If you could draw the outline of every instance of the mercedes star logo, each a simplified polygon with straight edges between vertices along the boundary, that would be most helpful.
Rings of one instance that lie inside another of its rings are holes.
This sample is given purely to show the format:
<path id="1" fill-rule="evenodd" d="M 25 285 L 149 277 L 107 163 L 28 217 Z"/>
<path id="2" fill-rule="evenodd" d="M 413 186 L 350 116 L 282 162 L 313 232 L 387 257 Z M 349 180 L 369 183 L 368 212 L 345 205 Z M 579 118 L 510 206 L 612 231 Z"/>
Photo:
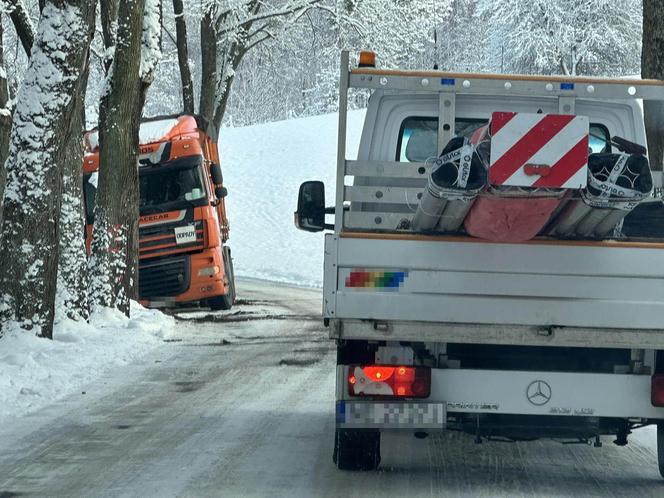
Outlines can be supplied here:
<path id="1" fill-rule="evenodd" d="M 542 380 L 535 380 L 528 385 L 526 395 L 529 402 L 536 406 L 540 406 L 544 405 L 550 401 L 552 395 L 552 391 L 550 385 L 546 382 Z"/>

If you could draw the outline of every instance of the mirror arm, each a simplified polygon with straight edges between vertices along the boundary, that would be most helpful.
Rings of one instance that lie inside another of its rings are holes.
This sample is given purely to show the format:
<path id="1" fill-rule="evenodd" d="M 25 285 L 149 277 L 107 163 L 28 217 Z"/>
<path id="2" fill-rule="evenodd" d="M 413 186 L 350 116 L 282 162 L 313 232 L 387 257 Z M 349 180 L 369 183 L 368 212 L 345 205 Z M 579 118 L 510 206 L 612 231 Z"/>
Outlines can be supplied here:
<path id="1" fill-rule="evenodd" d="M 324 211 L 326 215 L 327 214 L 335 214 L 336 210 L 335 206 L 330 206 L 332 207 L 326 207 Z M 343 211 L 346 212 L 350 210 L 350 206 L 346 205 L 343 206 Z"/>

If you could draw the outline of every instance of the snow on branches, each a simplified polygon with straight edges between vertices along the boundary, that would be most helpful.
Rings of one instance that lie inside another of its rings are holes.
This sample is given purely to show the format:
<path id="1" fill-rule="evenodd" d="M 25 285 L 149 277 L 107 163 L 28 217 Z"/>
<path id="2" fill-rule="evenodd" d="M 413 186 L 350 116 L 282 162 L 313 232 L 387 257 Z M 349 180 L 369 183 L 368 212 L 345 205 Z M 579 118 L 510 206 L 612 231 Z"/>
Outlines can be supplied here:
<path id="1" fill-rule="evenodd" d="M 581 2 L 574 0 L 496 0 L 489 8 L 493 27 L 493 37 L 494 45 L 504 47 L 510 70 L 518 72 L 557 73 L 570 74 L 620 74 L 626 71 L 632 72 L 639 67 L 625 67 L 631 55 L 640 53 L 641 25 L 641 0 L 627 0 L 621 3 L 610 0 L 588 0 Z"/>
<path id="2" fill-rule="evenodd" d="M 55 132 L 50 125 L 71 101 L 71 90 L 78 77 L 77 68 L 73 68 L 66 64 L 65 54 L 72 48 L 74 38 L 82 32 L 83 26 L 79 10 L 71 5 L 60 13 L 49 3 L 44 9 L 43 20 L 40 26 L 38 45 L 32 56 L 26 76 L 18 96 L 12 130 L 11 158 L 21 165 L 8 173 L 5 196 L 15 202 L 36 200 L 50 194 L 43 189 L 46 170 L 43 165 L 47 164 L 53 151 L 53 139 Z"/>
<path id="3" fill-rule="evenodd" d="M 141 52 L 141 62 L 139 74 L 142 81 L 151 84 L 155 77 L 157 67 L 162 56 L 161 43 L 162 23 L 161 25 L 162 11 L 161 0 L 145 0 L 145 7 L 143 21 Z"/>

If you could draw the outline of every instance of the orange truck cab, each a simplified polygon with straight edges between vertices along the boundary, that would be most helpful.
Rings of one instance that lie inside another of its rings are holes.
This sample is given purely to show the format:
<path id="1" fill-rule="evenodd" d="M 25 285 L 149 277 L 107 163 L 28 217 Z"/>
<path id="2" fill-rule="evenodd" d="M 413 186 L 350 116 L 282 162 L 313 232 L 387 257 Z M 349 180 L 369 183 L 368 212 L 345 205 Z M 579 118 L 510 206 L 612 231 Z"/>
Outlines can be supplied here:
<path id="1" fill-rule="evenodd" d="M 206 132 L 201 118 L 189 115 L 152 118 L 143 121 L 140 130 L 139 175 L 140 192 L 139 247 L 139 298 L 143 304 L 154 307 L 196 302 L 214 309 L 231 309 L 235 298 L 234 276 L 230 248 L 225 245 L 229 237 L 229 227 L 225 206 L 226 190 L 224 186 L 217 145 Z M 86 152 L 84 159 L 84 191 L 86 211 L 86 241 L 89 252 L 91 239 L 99 163 L 98 133 L 95 129 L 85 135 Z"/>

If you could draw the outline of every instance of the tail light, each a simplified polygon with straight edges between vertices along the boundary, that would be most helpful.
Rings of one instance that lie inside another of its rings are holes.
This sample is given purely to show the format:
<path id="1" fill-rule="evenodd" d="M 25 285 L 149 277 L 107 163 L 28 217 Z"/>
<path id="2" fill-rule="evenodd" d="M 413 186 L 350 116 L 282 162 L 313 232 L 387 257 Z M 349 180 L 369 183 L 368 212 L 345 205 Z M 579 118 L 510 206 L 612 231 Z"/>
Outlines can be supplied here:
<path id="1" fill-rule="evenodd" d="M 429 367 L 417 367 L 373 365 L 369 366 L 350 366 L 348 373 L 348 391 L 351 396 L 380 396 L 425 398 L 430 395 L 431 381 L 431 372 Z"/>
<path id="2" fill-rule="evenodd" d="M 664 407 L 664 374 L 654 374 L 651 379 L 651 405 L 659 407 Z"/>

